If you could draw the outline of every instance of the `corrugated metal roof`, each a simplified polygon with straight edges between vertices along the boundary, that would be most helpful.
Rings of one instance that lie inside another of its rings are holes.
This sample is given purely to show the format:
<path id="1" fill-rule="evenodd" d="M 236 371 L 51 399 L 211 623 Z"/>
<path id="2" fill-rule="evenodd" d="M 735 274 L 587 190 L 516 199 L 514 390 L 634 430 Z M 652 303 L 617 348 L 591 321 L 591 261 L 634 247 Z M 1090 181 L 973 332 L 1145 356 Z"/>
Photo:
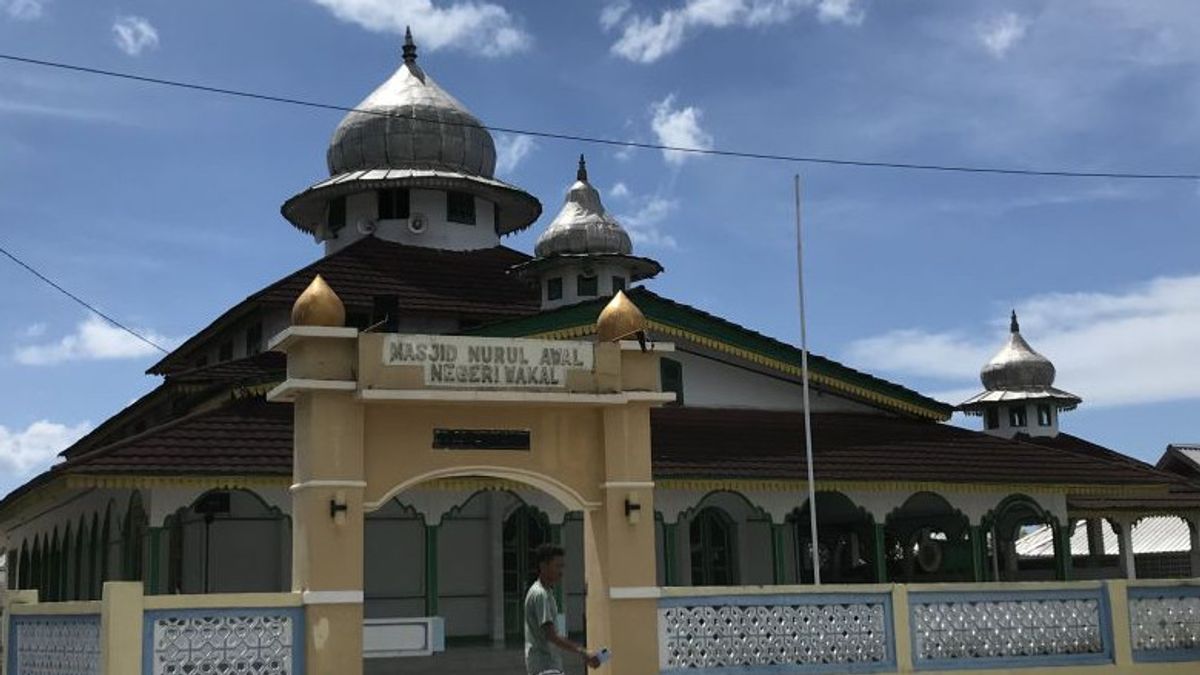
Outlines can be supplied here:
<path id="1" fill-rule="evenodd" d="M 1188 552 L 1190 548 L 1189 529 L 1185 521 L 1177 517 L 1156 516 L 1142 519 L 1133 529 L 1132 536 L 1135 554 L 1178 552 Z M 1040 526 L 1017 540 L 1016 545 L 1018 553 L 1023 556 L 1052 557 L 1054 553 L 1052 532 L 1048 526 Z M 1073 554 L 1080 555 L 1089 553 L 1086 525 L 1079 521 L 1072 535 L 1071 548 Z M 1115 555 L 1119 553 L 1118 537 L 1106 519 L 1102 525 L 1105 555 Z"/>

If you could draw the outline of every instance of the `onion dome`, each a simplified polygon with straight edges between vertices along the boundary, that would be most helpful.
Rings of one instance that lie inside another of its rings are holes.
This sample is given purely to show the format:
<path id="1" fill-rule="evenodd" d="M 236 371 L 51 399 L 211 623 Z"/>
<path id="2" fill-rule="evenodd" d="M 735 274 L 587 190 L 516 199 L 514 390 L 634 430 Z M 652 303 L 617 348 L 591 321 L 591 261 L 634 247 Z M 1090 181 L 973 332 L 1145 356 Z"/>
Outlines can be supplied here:
<path id="1" fill-rule="evenodd" d="M 618 291 L 598 316 L 596 332 L 597 340 L 601 342 L 613 342 L 637 336 L 643 341 L 647 326 L 647 322 L 642 312 L 622 291 Z"/>
<path id="2" fill-rule="evenodd" d="M 345 326 L 346 312 L 343 302 L 320 275 L 316 275 L 306 290 L 302 292 L 293 305 L 291 316 L 292 326 L 308 326 L 341 327 Z"/>
<path id="3" fill-rule="evenodd" d="M 1034 350 L 1020 334 L 1018 321 L 1014 310 L 1011 317 L 1009 340 L 993 358 L 981 369 L 981 380 L 986 390 L 1015 390 L 1050 387 L 1054 383 L 1056 371 L 1051 361 Z"/>
<path id="4" fill-rule="evenodd" d="M 535 258 L 514 268 L 521 275 L 535 275 L 547 270 L 582 262 L 611 262 L 627 269 L 631 281 L 638 281 L 653 277 L 664 269 L 656 260 L 632 255 L 633 248 L 630 236 L 615 218 L 607 212 L 601 201 L 598 190 L 589 182 L 585 158 L 581 154 L 575 180 L 568 190 L 563 207 L 537 241 L 535 248 Z"/>
<path id="5" fill-rule="evenodd" d="M 417 55 L 410 31 L 406 31 L 402 66 L 344 118 L 335 131 L 327 153 L 327 160 L 330 176 L 352 171 L 385 168 L 408 168 L 435 169 L 489 178 L 493 176 L 497 153 L 492 136 L 466 107 L 445 91 L 417 65 Z"/>
<path id="6" fill-rule="evenodd" d="M 601 254 L 630 255 L 632 251 L 631 239 L 622 226 L 605 210 L 597 190 L 589 183 L 585 159 L 581 154 L 575 183 L 570 186 L 562 209 L 536 242 L 535 256 L 546 257 L 558 254 Z"/>
<path id="7" fill-rule="evenodd" d="M 496 233 L 504 235 L 529 227 L 541 214 L 542 206 L 535 197 L 494 177 L 496 150 L 492 135 L 464 105 L 444 90 L 417 63 L 417 50 L 410 31 L 406 31 L 401 64 L 394 74 L 344 117 L 332 136 L 326 155 L 330 177 L 287 200 L 281 208 L 283 216 L 301 230 L 319 235 L 331 200 L 351 194 L 390 188 L 408 188 L 467 192 L 497 205 Z"/>
<path id="8" fill-rule="evenodd" d="M 1056 369 L 1050 360 L 1033 349 L 1020 333 L 1020 328 L 1015 311 L 1011 315 L 1009 340 L 982 369 L 980 375 L 985 391 L 960 404 L 958 409 L 977 413 L 989 404 L 1022 400 L 1049 401 L 1061 409 L 1072 409 L 1083 400 L 1075 395 L 1054 387 Z"/>

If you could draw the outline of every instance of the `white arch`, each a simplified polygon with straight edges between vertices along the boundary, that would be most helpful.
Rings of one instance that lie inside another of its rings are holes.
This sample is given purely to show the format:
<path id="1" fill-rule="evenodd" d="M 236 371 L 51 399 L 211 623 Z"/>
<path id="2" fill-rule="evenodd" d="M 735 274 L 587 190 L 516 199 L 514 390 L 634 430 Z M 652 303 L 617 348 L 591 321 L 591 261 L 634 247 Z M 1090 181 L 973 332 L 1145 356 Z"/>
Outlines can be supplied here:
<path id="1" fill-rule="evenodd" d="M 600 507 L 600 503 L 586 500 L 578 491 L 562 482 L 540 473 L 522 469 L 491 466 L 465 466 L 438 469 L 413 477 L 393 487 L 376 501 L 364 503 L 364 511 L 371 512 L 377 510 L 401 493 L 425 483 L 447 478 L 487 477 L 511 481 L 531 486 L 554 498 L 569 510 L 592 510 Z"/>

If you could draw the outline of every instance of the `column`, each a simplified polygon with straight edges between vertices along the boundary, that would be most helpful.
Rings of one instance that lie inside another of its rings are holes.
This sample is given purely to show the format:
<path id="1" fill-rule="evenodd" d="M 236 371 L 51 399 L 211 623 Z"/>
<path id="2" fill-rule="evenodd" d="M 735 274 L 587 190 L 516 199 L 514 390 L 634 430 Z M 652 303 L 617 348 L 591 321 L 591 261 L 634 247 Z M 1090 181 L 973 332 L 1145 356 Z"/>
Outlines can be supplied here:
<path id="1" fill-rule="evenodd" d="M 1090 518 L 1085 521 L 1085 525 L 1087 534 L 1088 548 L 1089 566 L 1096 567 L 1100 566 L 1102 557 L 1106 554 L 1103 532 L 1103 519 L 1094 518 Z"/>
<path id="2" fill-rule="evenodd" d="M 1071 523 L 1061 525 L 1057 523 L 1051 523 L 1054 545 L 1056 579 L 1063 581 L 1070 580 L 1072 560 L 1070 541 Z"/>
<path id="3" fill-rule="evenodd" d="M 678 565 L 677 523 L 663 523 L 664 539 L 663 543 L 664 555 L 664 585 L 669 586 L 679 585 L 679 581 L 677 565 Z"/>
<path id="4" fill-rule="evenodd" d="M 604 479 L 601 506 L 585 512 L 585 543 L 588 585 L 587 608 L 587 644 L 590 649 L 612 648 L 611 675 L 642 675 L 659 671 L 654 504 L 654 494 L 650 468 L 650 419 L 648 406 L 632 403 L 603 409 Z M 597 349 L 597 361 L 602 357 L 601 348 L 617 349 L 617 345 L 600 345 Z"/>
<path id="5" fill-rule="evenodd" d="M 566 617 L 567 613 L 565 598 L 567 598 L 565 592 L 566 580 L 564 577 L 554 589 L 555 598 L 562 624 L 559 628 L 561 633 L 565 635 L 568 633 Z M 551 523 L 549 532 L 550 538 L 550 542 L 559 546 L 563 546 L 562 524 L 555 524 Z"/>
<path id="6" fill-rule="evenodd" d="M 773 568 L 773 584 L 780 585 L 786 583 L 786 555 L 784 543 L 784 531 L 785 525 L 777 524 L 770 522 Z"/>
<path id="7" fill-rule="evenodd" d="M 1131 580 L 1136 579 L 1136 568 L 1135 553 L 1132 542 L 1132 530 L 1134 519 L 1125 517 L 1109 519 L 1111 524 L 1118 537 L 1119 558 L 1121 572 L 1124 577 Z"/>
<path id="8" fill-rule="evenodd" d="M 294 528 L 292 590 L 303 594 L 308 636 L 305 655 L 307 672 L 316 675 L 358 675 L 362 674 L 364 531 L 363 407 L 349 393 L 314 391 L 300 394 L 294 404 L 296 421 L 293 499 Z"/>
<path id="9" fill-rule="evenodd" d="M 1189 530 L 1189 544 L 1190 576 L 1194 578 L 1200 577 L 1200 514 L 1191 513 L 1184 517 Z"/>
<path id="10" fill-rule="evenodd" d="M 886 545 L 886 524 L 874 524 L 873 529 L 873 548 L 876 582 L 885 584 L 888 580 L 888 561 Z"/>
<path id="11" fill-rule="evenodd" d="M 983 582 L 987 581 L 986 567 L 986 541 L 982 526 L 970 525 L 969 535 L 972 555 L 972 560 L 973 580 L 976 582 Z"/>
<path id="12" fill-rule="evenodd" d="M 491 625 L 491 637 L 494 646 L 502 646 L 505 641 L 505 622 L 503 572 L 503 516 L 501 500 L 502 493 L 491 491 L 484 495 L 488 501 L 488 525 L 489 557 L 491 576 L 489 580 Z"/>
<path id="13" fill-rule="evenodd" d="M 435 524 L 431 525 L 428 524 L 424 526 L 425 537 L 424 541 L 425 545 L 424 583 L 425 595 L 425 616 L 430 617 L 438 616 L 439 611 L 438 598 L 439 594 L 438 571 L 438 539 L 439 525 Z"/>
<path id="14" fill-rule="evenodd" d="M 148 544 L 148 556 L 145 580 L 147 593 L 153 595 L 162 593 L 161 580 L 161 558 L 162 542 L 165 528 L 157 527 L 150 527 L 147 532 Z"/>

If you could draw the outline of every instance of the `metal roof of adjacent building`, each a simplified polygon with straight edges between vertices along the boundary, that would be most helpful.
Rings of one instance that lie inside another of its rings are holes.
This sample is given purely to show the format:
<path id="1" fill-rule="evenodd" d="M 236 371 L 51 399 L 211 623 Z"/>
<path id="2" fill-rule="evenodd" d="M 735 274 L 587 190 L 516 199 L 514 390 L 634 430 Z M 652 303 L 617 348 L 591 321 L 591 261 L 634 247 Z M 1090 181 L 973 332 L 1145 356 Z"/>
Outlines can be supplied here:
<path id="1" fill-rule="evenodd" d="M 1154 516 L 1140 519 L 1132 530 L 1132 543 L 1135 554 L 1190 552 L 1190 538 L 1188 525 L 1180 517 L 1162 516 Z M 1049 526 L 1040 526 L 1016 540 L 1017 551 L 1021 556 L 1054 557 L 1053 533 Z M 1074 555 L 1090 554 L 1086 525 L 1080 521 L 1071 535 L 1071 550 Z M 1102 521 L 1103 555 L 1119 555 L 1119 543 L 1117 534 L 1107 521 Z"/>

